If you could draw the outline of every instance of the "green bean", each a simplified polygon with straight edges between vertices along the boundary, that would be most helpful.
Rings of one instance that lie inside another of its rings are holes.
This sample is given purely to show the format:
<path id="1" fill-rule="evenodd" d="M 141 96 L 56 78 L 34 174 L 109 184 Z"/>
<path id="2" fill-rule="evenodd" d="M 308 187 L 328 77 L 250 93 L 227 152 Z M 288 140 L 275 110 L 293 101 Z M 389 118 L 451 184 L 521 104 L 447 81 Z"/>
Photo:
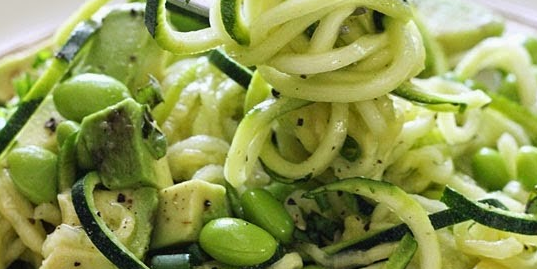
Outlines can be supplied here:
<path id="1" fill-rule="evenodd" d="M 516 163 L 517 177 L 526 190 L 533 190 L 535 185 L 537 184 L 537 148 L 533 146 L 526 145 L 521 147 L 518 152 L 516 158 Z"/>
<path id="2" fill-rule="evenodd" d="M 65 121 L 60 122 L 56 128 L 56 139 L 60 147 L 64 144 L 65 140 L 71 135 L 79 131 L 80 127 L 79 123 L 78 123 L 74 121 L 67 120 Z"/>
<path id="3" fill-rule="evenodd" d="M 475 180 L 482 186 L 491 190 L 498 190 L 502 189 L 509 180 L 509 176 L 507 170 L 506 165 L 500 154 L 497 150 L 491 148 L 485 147 L 479 150 L 473 157 L 472 162 L 472 169 Z"/>
<path id="4" fill-rule="evenodd" d="M 79 122 L 86 116 L 122 101 L 130 96 L 128 88 L 121 82 L 109 76 L 100 74 L 92 74 L 88 73 L 75 76 L 58 85 L 53 92 L 53 99 L 57 109 L 65 118 Z"/>
<path id="5" fill-rule="evenodd" d="M 291 242 L 294 229 L 294 223 L 291 217 L 286 210 L 281 202 L 271 195 L 271 193 L 264 189 L 256 188 L 244 192 L 241 197 L 241 203 L 244 213 L 245 219 L 261 227 L 270 233 L 271 235 L 285 243 L 289 243 Z"/>
<path id="6" fill-rule="evenodd" d="M 262 263 L 270 259 L 276 251 L 278 245 L 275 239 L 269 233 L 258 226 L 238 218 L 231 218 L 227 217 L 213 220 L 207 223 L 200 232 L 199 241 L 201 248 L 216 260 L 226 264 L 237 266 L 248 266 Z"/>
<path id="7" fill-rule="evenodd" d="M 10 174 L 14 184 L 20 192 L 34 204 L 40 204 L 46 202 L 51 202 L 56 199 L 57 191 L 57 156 L 52 152 L 43 148 L 35 146 L 26 146 L 17 148 L 10 152 L 7 158 L 7 162 Z"/>

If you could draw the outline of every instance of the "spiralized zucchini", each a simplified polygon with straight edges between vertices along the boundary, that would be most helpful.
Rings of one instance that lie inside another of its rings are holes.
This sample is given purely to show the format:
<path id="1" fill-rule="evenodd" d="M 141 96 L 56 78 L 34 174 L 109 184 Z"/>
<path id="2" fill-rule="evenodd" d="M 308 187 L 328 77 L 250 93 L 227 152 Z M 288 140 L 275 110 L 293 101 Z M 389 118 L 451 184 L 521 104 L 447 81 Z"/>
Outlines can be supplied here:
<path id="1" fill-rule="evenodd" d="M 411 14 L 409 6 L 401 1 L 338 1 L 334 2 L 314 1 L 283 1 L 262 9 L 258 7 L 255 12 L 247 12 L 243 19 L 250 42 L 244 45 L 230 38 L 221 18 L 223 12 L 215 12 L 217 16 L 211 20 L 214 26 L 225 38 L 224 49 L 237 61 L 247 66 L 256 65 L 265 79 L 283 95 L 315 101 L 344 102 L 366 100 L 381 96 L 392 90 L 402 82 L 416 75 L 423 68 L 424 50 L 419 33 L 413 23 L 409 21 Z M 374 12 L 379 12 L 386 15 L 380 30 L 373 25 Z M 254 1 L 245 1 L 244 6 L 252 8 Z M 360 12 L 366 12 L 371 16 L 361 16 Z"/>
<path id="2" fill-rule="evenodd" d="M 528 157 L 537 151 L 537 38 L 534 48 L 520 40 L 505 36 L 486 38 L 469 50 L 456 55 L 444 52 L 414 1 L 392 0 L 215 0 L 204 28 L 181 33 L 172 23 L 179 11 L 168 6 L 165 0 L 147 0 L 145 12 L 145 25 L 161 49 L 165 73 L 158 77 L 164 101 L 152 108 L 151 114 L 168 141 L 164 162 L 175 184 L 205 181 L 218 185 L 220 200 L 213 200 L 209 191 L 192 190 L 197 199 L 188 199 L 186 191 L 167 201 L 160 196 L 162 204 L 188 200 L 198 206 L 181 208 L 182 216 L 196 219 L 182 223 L 203 225 L 223 214 L 262 227 L 246 209 L 242 194 L 256 188 L 265 189 L 272 200 L 252 205 L 264 216 L 285 212 L 292 221 L 289 239 L 280 241 L 271 258 L 247 268 L 305 268 L 320 266 L 328 268 L 537 268 L 537 231 L 534 205 L 536 194 L 530 166 L 537 161 Z M 72 169 L 71 180 L 62 180 L 57 203 L 31 204 L 11 182 L 9 166 L 3 165 L 0 177 L 0 269 L 22 260 L 43 269 L 76 266 L 111 268 L 131 265 L 145 269 L 154 257 L 179 255 L 188 268 L 227 268 L 228 264 L 206 254 L 194 231 L 187 240 L 164 246 L 152 244 L 131 254 L 122 247 L 140 227 L 129 207 L 135 204 L 128 200 L 125 208 L 113 205 L 124 197 L 127 190 L 113 190 L 105 201 L 100 199 L 104 187 L 96 181 L 75 181 L 89 170 L 61 162 Z M 41 71 L 55 75 L 52 85 L 86 69 L 84 56 L 100 54 L 91 46 L 80 50 L 80 60 L 73 54 L 61 54 Z M 91 0 L 55 35 L 53 45 L 64 43 L 75 22 L 92 17 L 106 0 Z M 482 179 L 500 169 L 505 178 L 492 187 Z M 39 97 L 54 88 L 48 83 L 37 83 Z M 61 154 L 62 144 L 52 136 L 49 147 Z M 177 221 L 173 212 L 167 212 L 162 221 Z M 210 213 L 214 203 L 223 209 L 221 213 Z M 63 56 L 74 64 L 58 66 Z M 76 129 L 69 140 L 74 149 L 76 144 Z M 94 200 L 103 215 L 86 202 Z M 157 191 L 170 194 L 175 185 Z M 128 61 L 140 63 L 144 59 L 131 56 Z M 121 43 L 111 46 L 121 55 Z M 178 233 L 160 228 L 159 234 Z M 75 183 L 74 201 L 69 196 Z M 149 212 L 147 226 L 154 224 Z M 97 24 L 89 28 L 99 34 Z"/>

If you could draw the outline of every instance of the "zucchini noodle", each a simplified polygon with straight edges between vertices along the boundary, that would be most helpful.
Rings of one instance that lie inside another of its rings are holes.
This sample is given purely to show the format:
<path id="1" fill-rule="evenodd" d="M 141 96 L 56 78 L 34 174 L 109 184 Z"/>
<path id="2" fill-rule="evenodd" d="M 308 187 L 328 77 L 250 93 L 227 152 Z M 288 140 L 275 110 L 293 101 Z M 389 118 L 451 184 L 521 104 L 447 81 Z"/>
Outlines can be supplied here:
<path id="1" fill-rule="evenodd" d="M 209 50 L 218 46 L 221 41 L 219 37 L 212 28 L 207 28 L 194 31 L 184 32 L 177 31 L 170 26 L 167 22 L 166 0 L 151 0 L 147 2 L 156 2 L 157 7 L 154 9 L 147 9 L 148 16 L 154 16 L 156 21 L 155 25 L 148 25 L 148 29 L 160 46 L 169 51 L 184 54 L 192 54 Z M 173 43 L 173 47 L 169 45 Z"/>
<path id="2" fill-rule="evenodd" d="M 108 0 L 91 0 L 72 16 L 43 48 L 61 46 L 80 25 L 88 27 L 67 49 L 32 72 L 43 75 L 35 80 L 29 95 L 17 97 L 11 102 L 44 100 L 29 120 L 6 118 L 7 125 L 26 124 L 19 135 L 7 138 L 0 174 L 0 269 L 17 267 L 19 261 L 41 269 L 75 267 L 93 268 L 156 267 L 154 262 L 172 260 L 176 268 L 228 268 L 233 261 L 248 268 L 424 268 L 523 269 L 537 267 L 536 195 L 537 135 L 537 34 L 525 41 L 507 36 L 481 36 L 482 32 L 461 30 L 454 35 L 468 51 L 447 51 L 443 33 L 428 22 L 430 14 L 422 13 L 420 1 L 434 1 L 433 5 L 455 4 L 456 13 L 466 10 L 449 0 L 215 0 L 203 16 L 161 0 L 148 0 L 143 3 L 104 6 Z M 55 86 L 88 71 L 116 78 L 128 88 L 129 102 L 137 104 L 132 113 L 144 126 L 120 126 L 138 131 L 131 151 L 117 150 L 115 141 L 131 139 L 126 131 L 118 137 L 90 136 L 104 126 L 113 130 L 119 106 L 111 107 L 76 122 L 58 112 L 62 102 L 54 102 Z M 36 190 L 19 190 L 15 166 L 7 158 L 12 148 L 30 146 L 45 148 L 57 157 L 59 191 L 51 189 L 53 201 L 34 204 L 24 195 Z M 206 242 L 199 235 L 220 217 L 247 223 L 236 230 L 254 228 L 275 241 L 246 239 L 240 242 L 256 245 L 244 256 L 226 240 L 226 228 Z M 105 172 L 124 168 L 100 169 L 110 150 L 117 163 L 134 156 L 125 169 L 145 175 L 130 187 L 105 185 Z M 0 68 L 0 77 L 6 78 L 18 68 L 29 66 L 37 51 L 29 49 L 28 56 Z M 252 252 L 267 243 L 273 254 L 259 248 L 263 261 Z M 229 253 L 211 253 L 212 242 L 217 248 L 228 247 Z M 123 39 L 132 37 L 140 33 L 141 42 Z M 154 78 L 149 86 L 143 83 L 148 76 Z"/>
<path id="3" fill-rule="evenodd" d="M 45 238 L 45 230 L 40 222 L 32 222 L 29 220 L 33 219 L 33 205 L 23 196 L 17 191 L 6 171 L 4 171 L 0 177 L 0 192 L 2 199 L 0 206 L 0 214 L 11 223 L 21 240 L 30 250 L 36 253 L 41 253 L 41 248 Z"/>
<path id="4" fill-rule="evenodd" d="M 283 98 L 279 99 L 270 99 L 259 104 L 252 109 L 244 118 L 238 128 L 232 143 L 226 160 L 224 172 L 227 180 L 234 186 L 238 187 L 245 183 L 250 176 L 256 163 L 266 139 L 270 133 L 270 124 L 278 117 L 288 112 L 306 105 L 310 103 L 309 101 L 289 98 Z"/>
<path id="5" fill-rule="evenodd" d="M 347 268 L 356 265 L 367 265 L 388 258 L 398 245 L 391 243 L 389 244 L 378 246 L 366 251 L 353 251 L 352 252 L 329 256 L 316 246 L 311 244 L 303 244 L 298 246 L 297 248 L 305 253 L 318 263 L 329 268 Z"/>
<path id="6" fill-rule="evenodd" d="M 537 92 L 533 89 L 537 88 L 537 79 L 534 75 L 530 56 L 526 50 L 519 44 L 508 39 L 496 38 L 491 38 L 483 42 L 474 48 L 457 66 L 454 71 L 457 76 L 462 80 L 475 76 L 478 72 L 488 68 L 497 68 L 513 74 L 517 77 L 518 91 L 521 104 L 535 113 L 537 110 Z"/>
<path id="7" fill-rule="evenodd" d="M 393 47 L 393 59 L 388 66 L 380 70 L 371 70 L 367 72 L 353 71 L 351 66 L 348 70 L 340 70 L 307 76 L 287 74 L 280 71 L 269 65 L 263 65 L 258 67 L 261 73 L 269 83 L 279 90 L 283 95 L 315 101 L 343 102 L 369 100 L 383 95 L 391 91 L 401 83 L 414 76 L 422 69 L 421 61 L 415 62 L 415 59 L 423 59 L 424 53 L 419 40 L 419 35 L 414 25 L 405 25 L 401 23 L 389 21 L 387 31 L 390 39 L 388 43 Z"/>
<path id="8" fill-rule="evenodd" d="M 391 91 L 402 82 L 418 74 L 423 67 L 424 51 L 419 32 L 413 22 L 409 22 L 411 11 L 409 5 L 400 1 L 311 1 L 295 0 L 269 5 L 264 5 L 263 10 L 251 1 L 244 1 L 243 6 L 257 11 L 245 12 L 251 16 L 244 18 L 237 14 L 231 18 L 227 18 L 227 11 L 220 10 L 220 1 L 215 2 L 211 15 L 211 25 L 225 41 L 223 45 L 227 53 L 237 61 L 246 66 L 256 65 L 263 77 L 283 95 L 312 101 L 349 102 L 372 99 L 383 95 Z M 223 21 L 237 20 L 236 24 L 245 29 L 249 43 L 244 45 L 234 39 Z M 380 12 L 389 18 L 384 19 L 384 29 L 377 31 L 370 21 L 364 21 L 360 18 L 361 12 L 366 13 Z M 305 33 L 308 28 L 314 32 L 309 37 Z"/>
<path id="9" fill-rule="evenodd" d="M 288 161 L 282 158 L 273 144 L 269 142 L 266 143 L 260 155 L 261 161 L 271 170 L 284 177 L 292 179 L 309 178 L 314 177 L 318 175 L 328 168 L 333 158 L 337 156 L 345 140 L 347 125 L 347 117 L 348 111 L 347 104 L 340 104 L 332 103 L 331 116 L 327 127 L 327 131 L 320 142 L 318 148 L 304 162 L 296 164 Z"/>

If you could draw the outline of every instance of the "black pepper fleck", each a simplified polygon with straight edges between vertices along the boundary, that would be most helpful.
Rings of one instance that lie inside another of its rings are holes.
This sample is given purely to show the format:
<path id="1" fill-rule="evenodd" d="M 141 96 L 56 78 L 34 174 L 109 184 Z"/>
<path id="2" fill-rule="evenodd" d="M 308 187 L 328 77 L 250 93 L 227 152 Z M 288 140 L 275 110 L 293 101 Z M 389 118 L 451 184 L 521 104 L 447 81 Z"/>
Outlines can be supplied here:
<path id="1" fill-rule="evenodd" d="M 119 193 L 117 197 L 117 202 L 120 203 L 124 203 L 126 200 L 126 198 L 124 194 L 120 193 Z"/>
<path id="2" fill-rule="evenodd" d="M 56 120 L 56 119 L 51 117 L 50 119 L 46 121 L 44 127 L 52 132 L 55 132 L 56 130 L 57 124 L 58 124 Z"/>
<path id="3" fill-rule="evenodd" d="M 297 204 L 295 200 L 291 198 L 290 197 L 287 201 L 287 204 L 290 205 L 296 205 Z"/>
<path id="4" fill-rule="evenodd" d="M 278 90 L 272 89 L 271 92 L 273 96 L 273 97 L 278 98 L 280 97 L 280 92 L 276 91 Z"/>

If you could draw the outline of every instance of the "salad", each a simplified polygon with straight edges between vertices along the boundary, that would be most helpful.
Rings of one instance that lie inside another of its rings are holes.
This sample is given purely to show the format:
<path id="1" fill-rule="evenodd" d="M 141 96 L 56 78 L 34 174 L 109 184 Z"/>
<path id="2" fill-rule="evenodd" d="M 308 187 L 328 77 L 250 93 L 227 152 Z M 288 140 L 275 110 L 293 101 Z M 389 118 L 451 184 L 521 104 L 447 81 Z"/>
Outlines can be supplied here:
<path id="1" fill-rule="evenodd" d="M 266 0 L 262 1 L 214 0 L 209 10 L 155 0 L 110 4 L 103 0 L 89 0 L 45 43 L 0 60 L 0 84 L 2 95 L 0 145 L 0 268 L 237 268 L 306 269 L 329 268 L 471 268 L 478 269 L 535 268 L 537 264 L 537 35 L 508 32 L 505 19 L 488 9 L 465 1 L 435 0 L 331 0 Z"/>

